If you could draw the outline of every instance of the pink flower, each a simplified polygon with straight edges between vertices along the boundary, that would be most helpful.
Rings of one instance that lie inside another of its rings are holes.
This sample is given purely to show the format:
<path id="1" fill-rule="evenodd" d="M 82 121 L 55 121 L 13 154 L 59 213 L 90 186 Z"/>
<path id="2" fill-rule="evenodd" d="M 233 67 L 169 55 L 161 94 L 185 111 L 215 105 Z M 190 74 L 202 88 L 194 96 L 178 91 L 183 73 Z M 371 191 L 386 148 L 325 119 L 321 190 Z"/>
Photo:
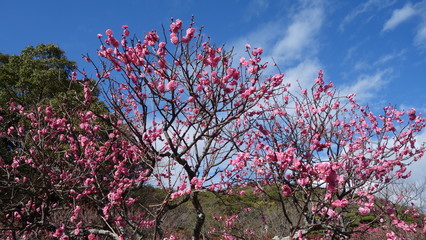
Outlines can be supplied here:
<path id="1" fill-rule="evenodd" d="M 203 86 L 202 85 L 198 85 L 196 88 L 197 91 L 200 92 L 203 90 Z"/>
<path id="2" fill-rule="evenodd" d="M 209 85 L 210 83 L 210 81 L 206 78 L 203 77 L 199 79 L 200 84 L 203 85 Z"/>
<path id="3" fill-rule="evenodd" d="M 186 35 L 182 38 L 182 42 L 185 43 L 189 43 L 194 36 L 195 30 L 195 28 L 191 27 L 186 30 Z"/>
<path id="4" fill-rule="evenodd" d="M 8 128 L 7 133 L 8 135 L 12 135 L 14 132 L 15 128 L 12 126 Z"/>
<path id="5" fill-rule="evenodd" d="M 170 195 L 170 199 L 173 200 L 175 200 L 181 196 L 184 195 L 184 192 L 179 190 L 180 191 L 175 192 Z"/>
<path id="6" fill-rule="evenodd" d="M 96 235 L 92 233 L 88 235 L 88 240 L 95 240 L 96 239 Z"/>
<path id="7" fill-rule="evenodd" d="M 201 189 L 202 185 L 203 184 L 205 180 L 204 178 L 201 180 L 200 180 L 196 177 L 194 177 L 190 182 L 195 188 L 197 190 Z"/>
<path id="8" fill-rule="evenodd" d="M 196 98 L 195 100 L 195 97 L 191 96 L 188 98 L 188 102 L 195 102 Z"/>
<path id="9" fill-rule="evenodd" d="M 178 187 L 178 190 L 182 191 L 185 190 L 186 186 L 186 183 L 185 182 L 181 182 Z"/>
<path id="10" fill-rule="evenodd" d="M 87 85 L 89 84 L 85 84 L 84 87 L 84 97 L 87 103 L 90 104 L 91 102 L 91 91 Z"/>
<path id="11" fill-rule="evenodd" d="M 291 188 L 287 185 L 283 185 L 281 189 L 282 189 L 283 195 L 287 197 L 291 195 L 292 193 L 292 192 Z"/>
<path id="12" fill-rule="evenodd" d="M 368 208 L 361 207 L 358 209 L 359 211 L 362 215 L 366 215 L 366 214 L 370 213 L 370 209 Z"/>
<path id="13" fill-rule="evenodd" d="M 176 240 L 177 238 L 172 235 L 168 238 L 164 238 L 163 240 Z"/>
<path id="14" fill-rule="evenodd" d="M 398 239 L 394 232 L 391 232 L 386 234 L 387 240 L 397 240 Z"/>
<path id="15" fill-rule="evenodd" d="M 415 120 L 416 116 L 416 110 L 414 109 L 410 109 L 412 110 L 408 110 L 407 113 L 409 117 L 409 121 L 410 119 L 411 121 Z"/>
<path id="16" fill-rule="evenodd" d="M 106 35 L 109 36 L 110 36 L 114 33 L 113 32 L 111 29 L 107 29 L 106 31 Z"/>
<path id="17" fill-rule="evenodd" d="M 159 48 L 163 48 L 167 45 L 166 44 L 165 42 L 161 42 L 158 44 Z"/>
<path id="18" fill-rule="evenodd" d="M 179 41 L 178 37 L 173 33 L 171 34 L 170 35 L 171 39 L 170 40 L 172 44 L 177 45 Z"/>
<path id="19" fill-rule="evenodd" d="M 78 215 L 80 213 L 81 209 L 81 207 L 79 206 L 75 206 L 77 207 L 73 210 L 73 214 Z"/>
<path id="20" fill-rule="evenodd" d="M 340 122 L 341 121 L 337 120 L 331 124 L 333 125 L 331 126 L 340 126 Z"/>
<path id="21" fill-rule="evenodd" d="M 336 207 L 343 208 L 349 204 L 348 200 L 344 199 L 341 200 L 337 199 L 333 201 L 332 202 L 332 206 Z"/>
<path id="22" fill-rule="evenodd" d="M 18 161 L 14 160 L 11 166 L 13 167 L 11 168 L 16 168 L 20 166 L 18 165 L 20 165 Z"/>
<path id="23" fill-rule="evenodd" d="M 327 214 L 329 217 L 333 217 L 336 216 L 337 213 L 332 209 L 327 209 Z"/>
<path id="24" fill-rule="evenodd" d="M 253 65 L 255 66 L 250 66 L 247 71 L 249 73 L 253 74 L 253 75 L 257 73 L 259 70 L 259 66 L 257 65 Z"/>
<path id="25" fill-rule="evenodd" d="M 255 56 L 261 55 L 263 53 L 263 49 L 261 48 L 256 48 L 252 50 L 252 54 Z"/>
<path id="26" fill-rule="evenodd" d="M 338 109 L 339 105 L 340 107 L 340 103 L 341 102 L 337 101 L 333 103 L 332 108 L 334 110 Z"/>
<path id="27" fill-rule="evenodd" d="M 15 211 L 14 213 L 14 217 L 18 219 L 21 219 L 22 218 L 19 212 Z"/>
<path id="28" fill-rule="evenodd" d="M 347 94 L 347 98 L 352 101 L 353 101 L 356 95 L 357 94 L 350 94 L 348 96 Z"/>
<path id="29" fill-rule="evenodd" d="M 133 205 L 136 200 L 137 199 L 131 198 L 130 198 L 126 200 L 126 204 L 129 205 Z"/>
<path id="30" fill-rule="evenodd" d="M 165 92 L 164 83 L 165 82 L 161 81 L 160 82 L 157 86 L 157 90 L 161 93 L 164 93 Z"/>
<path id="31" fill-rule="evenodd" d="M 108 218 L 109 214 L 109 206 L 107 205 L 105 206 L 104 207 L 102 210 L 105 217 Z"/>
<path id="32" fill-rule="evenodd" d="M 170 30 L 171 28 L 172 33 L 178 33 L 178 32 L 182 27 L 182 21 L 179 19 L 175 20 L 177 21 L 171 23 L 170 26 Z"/>
<path id="33" fill-rule="evenodd" d="M 256 88 L 254 87 L 250 87 L 250 88 L 244 91 L 245 92 L 241 94 L 242 99 L 243 98 L 247 98 L 252 94 L 255 92 Z"/>
<path id="34" fill-rule="evenodd" d="M 62 240 L 69 240 L 69 236 L 68 235 L 64 235 L 59 239 Z"/>
<path id="35" fill-rule="evenodd" d="M 310 179 L 307 177 L 303 178 L 301 178 L 297 180 L 297 181 L 300 186 L 304 186 L 309 184 L 310 183 Z"/>
<path id="36" fill-rule="evenodd" d="M 53 235 L 55 237 L 61 237 L 64 232 L 64 225 L 62 224 L 59 228 L 58 227 Z"/>
<path id="37" fill-rule="evenodd" d="M 172 91 L 176 89 L 178 87 L 178 83 L 174 80 L 172 80 L 166 85 L 166 89 L 169 91 Z"/>

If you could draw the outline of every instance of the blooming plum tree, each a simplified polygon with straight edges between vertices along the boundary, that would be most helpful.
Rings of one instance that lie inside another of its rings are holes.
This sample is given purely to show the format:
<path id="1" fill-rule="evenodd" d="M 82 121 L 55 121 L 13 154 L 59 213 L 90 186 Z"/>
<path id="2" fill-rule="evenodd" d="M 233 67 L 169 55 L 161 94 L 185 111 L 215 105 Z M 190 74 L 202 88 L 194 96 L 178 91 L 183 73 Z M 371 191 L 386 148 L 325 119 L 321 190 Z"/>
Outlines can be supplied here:
<path id="1" fill-rule="evenodd" d="M 106 37 L 97 54 L 103 59 L 102 69 L 98 69 L 97 76 L 108 87 L 104 89 L 109 105 L 113 112 L 128 128 L 128 136 L 146 152 L 146 158 L 153 172 L 153 176 L 161 187 L 169 193 L 162 206 L 157 211 L 155 218 L 156 234 L 162 237 L 161 221 L 166 212 L 190 200 L 196 213 L 193 239 L 199 239 L 205 218 L 202 205 L 199 199 L 199 191 L 204 190 L 216 191 L 215 179 L 237 150 L 235 139 L 251 129 L 241 121 L 243 116 L 250 113 L 258 102 L 273 95 L 284 78 L 282 74 L 262 80 L 262 70 L 268 66 L 261 61 L 262 48 L 254 49 L 248 60 L 243 60 L 239 65 L 233 66 L 232 53 L 221 47 L 216 47 L 202 37 L 201 30 L 197 33 L 192 22 L 187 29 L 183 29 L 182 22 L 178 19 L 170 24 L 170 39 L 162 41 L 156 31 L 148 32 L 144 39 L 129 38 L 128 26 L 124 26 L 121 40 L 116 39 L 110 29 L 106 31 Z M 172 201 L 181 198 L 178 202 Z"/>
<path id="2" fill-rule="evenodd" d="M 352 227 L 359 217 L 352 214 L 356 212 L 361 215 L 373 214 L 374 217 L 368 226 L 379 226 L 389 227 L 385 223 L 392 222 L 393 227 L 401 228 L 406 232 L 415 232 L 424 225 L 416 209 L 408 209 L 404 214 L 410 214 L 414 219 L 418 219 L 416 223 L 405 223 L 401 218 L 403 214 L 397 212 L 396 205 L 375 196 L 395 180 L 408 178 L 407 166 L 413 161 L 419 160 L 423 155 L 425 150 L 424 145 L 418 144 L 415 137 L 425 126 L 425 119 L 413 109 L 406 111 L 399 111 L 391 106 L 384 107 L 382 115 L 374 115 L 369 109 L 356 103 L 354 93 L 345 97 L 340 97 L 333 88 L 333 83 L 324 83 L 323 72 L 319 71 L 313 87 L 309 89 L 300 89 L 300 93 L 286 92 L 279 96 L 272 97 L 264 102 L 257 113 L 258 118 L 250 123 L 256 130 L 247 132 L 240 145 L 245 146 L 232 162 L 233 169 L 227 174 L 239 184 L 252 186 L 259 195 L 267 195 L 272 201 L 276 201 L 281 207 L 290 236 L 308 236 L 314 232 L 322 231 L 327 236 L 333 239 L 349 238 L 353 232 L 359 230 Z"/>

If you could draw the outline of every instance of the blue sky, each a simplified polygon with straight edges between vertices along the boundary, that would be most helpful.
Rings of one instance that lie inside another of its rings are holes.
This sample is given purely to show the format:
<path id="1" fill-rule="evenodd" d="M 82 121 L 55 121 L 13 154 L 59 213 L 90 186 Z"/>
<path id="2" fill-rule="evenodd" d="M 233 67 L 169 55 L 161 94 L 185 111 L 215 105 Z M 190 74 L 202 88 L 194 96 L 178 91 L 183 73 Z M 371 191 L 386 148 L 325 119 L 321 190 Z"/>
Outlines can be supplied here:
<path id="1" fill-rule="evenodd" d="M 28 45 L 36 45 L 40 43 L 53 43 L 59 45 L 66 53 L 68 58 L 77 62 L 80 67 L 86 67 L 90 75 L 91 68 L 86 66 L 80 55 L 87 53 L 94 57 L 99 44 L 96 33 L 104 33 L 109 27 L 119 33 L 123 24 L 129 25 L 130 31 L 141 37 L 147 32 L 153 29 L 161 29 L 162 24 L 167 28 L 170 22 L 170 17 L 179 18 L 187 23 L 195 15 L 196 26 L 205 26 L 204 33 L 209 36 L 219 45 L 225 43 L 227 47 L 235 46 L 237 53 L 242 52 L 245 44 L 262 47 L 265 51 L 264 55 L 267 61 L 275 60 L 286 75 L 286 80 L 294 83 L 297 79 L 303 84 L 311 83 L 318 69 L 324 69 L 326 80 L 332 80 L 343 94 L 355 92 L 358 100 L 374 108 L 392 104 L 404 109 L 414 108 L 426 113 L 426 1 L 382 0 L 345 1 L 333 0 L 328 1 L 264 0 L 217 0 L 213 1 L 193 0 L 159 0 L 155 1 L 131 0 L 113 1 L 77 0 L 71 1 L 49 0 L 6 0 L 1 2 L 0 41 L 0 53 L 17 54 Z M 426 177 L 426 173 L 417 170 L 414 175 Z M 426 163 L 416 165 L 426 168 Z M 426 133 L 420 137 L 426 141 Z"/>

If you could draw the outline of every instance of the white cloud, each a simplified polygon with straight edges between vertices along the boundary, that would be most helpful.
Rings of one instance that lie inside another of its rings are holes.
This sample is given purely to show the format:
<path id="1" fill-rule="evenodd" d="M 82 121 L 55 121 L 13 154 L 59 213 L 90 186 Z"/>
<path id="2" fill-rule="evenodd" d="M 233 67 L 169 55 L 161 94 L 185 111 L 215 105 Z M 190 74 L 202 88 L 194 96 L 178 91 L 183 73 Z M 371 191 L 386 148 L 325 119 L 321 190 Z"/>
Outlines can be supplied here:
<path id="1" fill-rule="evenodd" d="M 370 71 L 376 69 L 380 67 L 384 67 L 386 65 L 390 62 L 396 59 L 401 62 L 405 57 L 406 51 L 407 50 L 403 49 L 398 52 L 395 52 L 387 54 L 380 56 L 377 60 L 373 61 L 372 60 L 364 59 L 360 60 L 353 65 L 353 69 L 357 71 Z"/>
<path id="2" fill-rule="evenodd" d="M 426 44 L 426 21 L 420 25 L 415 37 L 414 41 L 417 46 L 425 46 Z M 426 12 L 425 13 L 426 15 Z"/>
<path id="3" fill-rule="evenodd" d="M 358 43 L 350 47 L 347 51 L 345 57 L 343 61 L 346 62 L 353 60 L 354 56 L 358 53 L 358 49 L 360 48 L 360 44 L 362 44 L 358 42 Z"/>
<path id="4" fill-rule="evenodd" d="M 409 3 L 405 5 L 401 9 L 397 9 L 393 11 L 392 15 L 388 21 L 384 25 L 382 31 L 383 32 L 389 31 L 394 29 L 401 24 L 406 21 L 412 18 L 417 17 L 416 21 L 418 22 L 417 27 L 414 38 L 414 45 L 422 49 L 426 49 L 426 0 L 423 0 L 413 5 Z"/>
<path id="5" fill-rule="evenodd" d="M 423 156 L 423 158 L 412 164 L 407 168 L 408 170 L 412 171 L 412 174 L 410 178 L 409 177 L 409 181 L 416 182 L 422 181 L 422 180 L 426 179 L 426 172 L 423 170 L 426 169 L 426 156 Z M 423 130 L 422 133 L 417 136 L 417 146 L 421 146 L 419 145 L 426 142 L 426 130 Z"/>
<path id="6" fill-rule="evenodd" d="M 283 27 L 278 21 L 276 22 L 272 22 L 266 23 L 261 26 L 254 31 L 231 42 L 230 45 L 235 47 L 234 51 L 238 57 L 245 56 L 244 51 L 245 53 L 245 44 L 249 44 L 253 47 L 260 47 L 264 48 L 265 52 L 269 52 L 272 50 L 268 47 L 274 44 L 281 33 L 279 30 Z"/>
<path id="7" fill-rule="evenodd" d="M 366 2 L 355 8 L 355 10 L 354 10 L 348 14 L 346 16 L 342 22 L 339 27 L 341 31 L 342 30 L 343 30 L 345 24 L 346 24 L 354 19 L 359 15 L 360 15 L 368 11 L 371 7 L 371 6 L 375 4 L 376 0 L 370 0 Z"/>
<path id="8" fill-rule="evenodd" d="M 385 23 L 382 31 L 392 30 L 393 29 L 405 21 L 406 21 L 417 14 L 417 12 L 410 3 L 399 9 L 394 10 L 390 19 Z"/>
<path id="9" fill-rule="evenodd" d="M 294 91 L 298 90 L 298 84 L 300 84 L 302 88 L 308 88 L 308 87 L 313 85 L 314 80 L 317 76 L 317 72 L 321 69 L 320 65 L 317 61 L 313 60 L 305 60 L 296 66 L 285 71 L 285 82 L 287 83 L 291 83 L 291 89 L 289 90 Z"/>
<path id="10" fill-rule="evenodd" d="M 404 58 L 406 51 L 407 50 L 403 49 L 399 51 L 399 52 L 387 54 L 382 56 L 376 61 L 373 64 L 374 67 L 380 66 L 385 64 L 395 59 L 399 59 Z"/>
<path id="11" fill-rule="evenodd" d="M 272 22 L 264 23 L 252 32 L 230 43 L 236 47 L 235 52 L 236 56 L 244 56 L 245 44 L 248 43 L 253 47 L 263 47 L 265 51 L 263 59 L 270 62 L 272 57 L 280 66 L 290 66 L 294 65 L 294 61 L 303 61 L 307 59 L 315 58 L 315 55 L 319 52 L 318 36 L 325 18 L 324 6 L 318 1 L 314 3 L 307 1 L 299 1 L 298 7 L 291 11 L 295 12 L 290 17 L 290 23 L 285 16 Z M 285 73 L 287 71 L 283 69 Z"/>
<path id="12" fill-rule="evenodd" d="M 268 7 L 269 5 L 269 1 L 267 0 L 253 0 L 247 4 L 246 13 L 246 19 L 247 21 L 252 19 L 252 18 L 261 16 Z"/>
<path id="13" fill-rule="evenodd" d="M 352 11 L 348 14 L 346 16 L 343 20 L 339 27 L 340 31 L 344 30 L 345 25 L 352 21 L 360 15 L 366 13 L 375 9 L 382 9 L 394 4 L 397 1 L 393 0 L 368 0 L 368 1 L 354 8 L 355 10 Z"/>
<path id="14" fill-rule="evenodd" d="M 300 60 L 310 51 L 315 51 L 316 40 L 316 36 L 319 32 L 322 26 L 324 18 L 324 11 L 322 7 L 315 6 L 313 7 L 309 7 L 304 9 L 295 15 L 293 17 L 292 22 L 287 28 L 284 33 L 282 37 L 275 45 L 273 49 L 272 55 L 276 56 L 279 60 L 283 61 Z"/>
<path id="15" fill-rule="evenodd" d="M 391 77 L 392 69 L 388 68 L 389 69 L 380 70 L 373 74 L 369 75 L 364 74 L 358 77 L 358 78 L 353 85 L 347 86 L 342 89 L 341 94 L 344 95 L 355 93 L 357 101 L 363 103 L 372 98 L 389 82 Z"/>

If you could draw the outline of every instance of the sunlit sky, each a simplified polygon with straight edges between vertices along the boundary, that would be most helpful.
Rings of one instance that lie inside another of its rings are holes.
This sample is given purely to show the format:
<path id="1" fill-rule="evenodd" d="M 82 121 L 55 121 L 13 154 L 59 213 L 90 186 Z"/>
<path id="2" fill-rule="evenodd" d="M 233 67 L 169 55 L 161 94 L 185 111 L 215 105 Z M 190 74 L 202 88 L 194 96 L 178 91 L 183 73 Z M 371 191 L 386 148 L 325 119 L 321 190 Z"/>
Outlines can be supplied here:
<path id="1" fill-rule="evenodd" d="M 155 28 L 161 31 L 163 24 L 167 30 L 171 17 L 180 18 L 187 24 L 194 14 L 197 27 L 204 26 L 204 34 L 210 36 L 217 45 L 225 44 L 229 47 L 235 46 L 237 55 L 242 52 L 246 43 L 265 49 L 264 58 L 268 62 L 274 60 L 286 75 L 286 81 L 306 84 L 313 80 L 318 69 L 324 69 L 326 81 L 333 81 L 342 94 L 356 93 L 359 101 L 378 110 L 389 103 L 403 109 L 413 108 L 426 113 L 426 1 L 380 0 L 348 1 L 332 0 L 328 1 L 264 0 L 217 0 L 213 1 L 193 0 L 159 0 L 155 1 L 131 0 L 112 1 L 80 0 L 67 1 L 53 0 L 5 0 L 1 3 L 0 40 L 0 53 L 17 54 L 28 45 L 36 45 L 40 43 L 54 43 L 64 50 L 69 59 L 75 61 L 90 74 L 92 70 L 81 58 L 82 54 L 96 55 L 96 49 L 100 46 L 96 35 L 109 28 L 119 33 L 123 24 L 128 25 L 131 32 L 141 37 L 147 32 Z M 426 176 L 426 163 L 418 163 L 414 169 L 414 176 L 417 180 Z M 420 137 L 426 142 L 426 132 Z"/>

